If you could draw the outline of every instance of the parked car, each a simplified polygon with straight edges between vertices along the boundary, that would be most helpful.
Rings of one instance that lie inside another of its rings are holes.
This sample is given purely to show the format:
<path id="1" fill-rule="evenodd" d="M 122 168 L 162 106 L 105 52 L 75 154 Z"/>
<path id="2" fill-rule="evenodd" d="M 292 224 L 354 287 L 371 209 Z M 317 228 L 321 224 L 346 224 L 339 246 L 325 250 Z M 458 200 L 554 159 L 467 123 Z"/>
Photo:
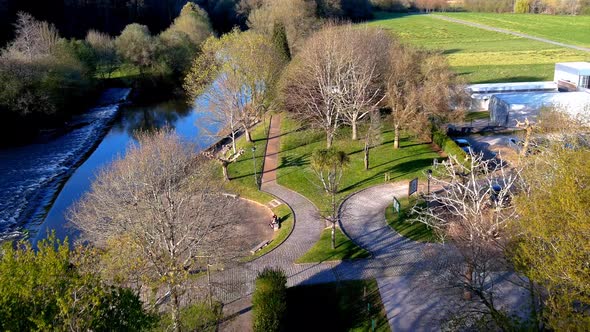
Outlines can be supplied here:
<path id="1" fill-rule="evenodd" d="M 472 150 L 471 144 L 465 139 L 459 138 L 455 139 L 454 138 L 454 142 L 464 151 L 468 154 L 470 154 Z"/>

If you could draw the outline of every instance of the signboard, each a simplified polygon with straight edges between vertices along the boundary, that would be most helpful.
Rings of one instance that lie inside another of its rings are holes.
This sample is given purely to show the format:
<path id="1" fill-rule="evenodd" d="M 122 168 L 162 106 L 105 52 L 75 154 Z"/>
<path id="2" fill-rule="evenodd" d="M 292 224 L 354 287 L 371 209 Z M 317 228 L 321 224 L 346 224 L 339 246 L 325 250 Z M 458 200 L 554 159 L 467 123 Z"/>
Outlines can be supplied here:
<path id="1" fill-rule="evenodd" d="M 399 213 L 400 211 L 401 204 L 400 203 L 395 196 L 394 198 L 393 196 L 393 207 L 395 212 Z"/>
<path id="2" fill-rule="evenodd" d="M 408 196 L 410 196 L 418 191 L 418 178 L 414 178 L 416 179 L 411 180 L 409 184 L 409 189 Z"/>

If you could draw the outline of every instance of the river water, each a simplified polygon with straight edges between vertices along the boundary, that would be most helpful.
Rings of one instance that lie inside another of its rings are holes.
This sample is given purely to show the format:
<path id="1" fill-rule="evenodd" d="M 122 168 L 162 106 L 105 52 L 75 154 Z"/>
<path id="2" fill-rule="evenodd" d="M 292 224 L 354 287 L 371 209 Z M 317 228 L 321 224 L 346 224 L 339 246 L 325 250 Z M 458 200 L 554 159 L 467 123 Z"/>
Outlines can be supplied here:
<path id="1" fill-rule="evenodd" d="M 196 111 L 207 106 L 198 100 L 192 107 L 182 100 L 173 100 L 155 104 L 140 106 L 120 106 L 115 103 L 90 110 L 82 116 L 80 128 L 46 142 L 16 148 L 0 150 L 0 240 L 20 236 L 23 232 L 29 232 L 34 242 L 45 237 L 49 230 L 55 230 L 59 239 L 76 232 L 66 226 L 66 215 L 68 208 L 88 191 L 97 172 L 115 159 L 124 156 L 127 147 L 135 142 L 134 133 L 138 130 L 148 130 L 170 126 L 184 140 L 196 143 L 198 148 L 203 148 L 213 143 L 214 139 L 209 133 L 218 131 L 210 121 L 205 121 L 203 113 Z"/>

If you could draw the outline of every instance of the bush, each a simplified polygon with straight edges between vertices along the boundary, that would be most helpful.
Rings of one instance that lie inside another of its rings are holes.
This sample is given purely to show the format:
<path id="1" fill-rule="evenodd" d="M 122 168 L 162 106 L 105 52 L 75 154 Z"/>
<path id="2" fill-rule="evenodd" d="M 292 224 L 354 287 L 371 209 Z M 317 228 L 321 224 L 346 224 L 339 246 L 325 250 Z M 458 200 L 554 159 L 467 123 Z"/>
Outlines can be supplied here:
<path id="1" fill-rule="evenodd" d="M 440 132 L 441 131 L 437 131 L 433 133 L 433 142 L 437 145 L 448 155 L 455 155 L 459 160 L 466 159 L 467 155 L 455 142 L 444 133 Z"/>
<path id="2" fill-rule="evenodd" d="M 222 307 L 220 303 L 213 303 L 213 307 L 211 309 L 208 303 L 195 303 L 181 309 L 180 317 L 181 325 L 181 330 L 186 331 L 192 331 L 213 332 L 217 330 L 218 321 L 222 318 Z M 161 316 L 158 324 L 154 329 L 154 331 L 167 331 L 172 324 L 171 316 L 168 312 Z"/>
<path id="3" fill-rule="evenodd" d="M 255 283 L 255 289 L 252 300 L 253 306 L 253 327 L 254 331 L 267 332 L 284 330 L 285 325 L 286 313 L 287 279 L 285 274 L 282 270 L 278 269 L 265 268 L 258 276 Z"/>

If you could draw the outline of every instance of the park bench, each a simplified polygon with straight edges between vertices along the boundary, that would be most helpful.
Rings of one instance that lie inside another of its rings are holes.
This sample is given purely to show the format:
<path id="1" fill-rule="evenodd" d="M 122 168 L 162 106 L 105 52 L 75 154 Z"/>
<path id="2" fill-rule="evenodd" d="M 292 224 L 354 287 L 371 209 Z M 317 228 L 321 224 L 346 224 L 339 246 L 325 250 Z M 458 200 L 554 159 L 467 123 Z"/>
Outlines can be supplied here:
<path id="1" fill-rule="evenodd" d="M 264 247 L 269 244 L 271 240 L 264 240 L 252 249 L 250 250 L 251 254 L 253 254 Z"/>

